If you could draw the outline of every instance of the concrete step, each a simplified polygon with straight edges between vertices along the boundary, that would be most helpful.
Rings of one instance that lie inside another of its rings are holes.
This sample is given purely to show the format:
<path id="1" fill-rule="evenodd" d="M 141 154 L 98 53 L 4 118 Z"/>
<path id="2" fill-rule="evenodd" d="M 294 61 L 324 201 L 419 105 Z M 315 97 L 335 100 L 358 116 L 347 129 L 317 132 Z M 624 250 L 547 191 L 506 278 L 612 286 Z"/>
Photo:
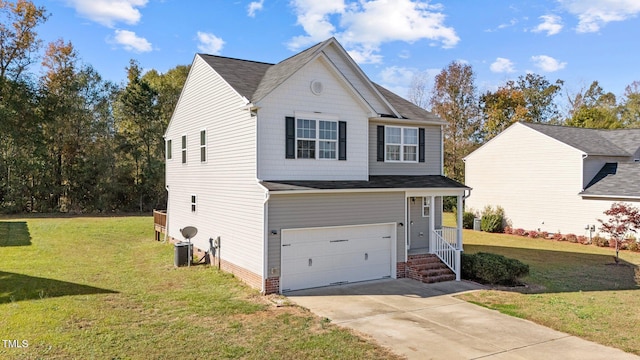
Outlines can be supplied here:
<path id="1" fill-rule="evenodd" d="M 455 280 L 455 275 L 435 254 L 421 254 L 417 255 L 410 255 L 407 262 L 407 271 L 408 277 L 425 283 L 432 283 Z"/>

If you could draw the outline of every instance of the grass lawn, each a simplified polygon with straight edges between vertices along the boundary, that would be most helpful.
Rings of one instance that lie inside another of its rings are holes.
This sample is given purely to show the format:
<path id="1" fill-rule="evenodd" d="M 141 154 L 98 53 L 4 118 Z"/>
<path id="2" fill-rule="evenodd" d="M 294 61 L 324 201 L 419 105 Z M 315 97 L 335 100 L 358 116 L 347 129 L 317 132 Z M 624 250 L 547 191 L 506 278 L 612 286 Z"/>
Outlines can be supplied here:
<path id="1" fill-rule="evenodd" d="M 0 342 L 0 359 L 49 359 L 168 359 L 185 358 L 307 359 L 324 358 L 347 359 L 393 359 L 397 357 L 385 350 L 298 307 L 292 306 L 276 307 L 270 300 L 245 286 L 232 276 L 204 266 L 176 269 L 173 265 L 173 245 L 153 241 L 153 221 L 151 217 L 122 217 L 118 218 L 58 218 L 0 219 L 0 340 L 27 340 L 28 347 L 9 347 Z"/>
<path id="2" fill-rule="evenodd" d="M 529 287 L 509 290 L 488 290 L 465 294 L 459 298 L 511 315 L 519 317 L 602 344 L 640 355 L 640 290 L 637 270 L 640 263 L 640 254 L 626 251 L 621 252 L 622 265 L 614 265 L 612 249 L 592 246 L 498 234 L 494 234 L 465 230 L 463 234 L 465 253 L 490 252 L 521 260 L 530 265 L 530 275 L 523 280 Z"/>

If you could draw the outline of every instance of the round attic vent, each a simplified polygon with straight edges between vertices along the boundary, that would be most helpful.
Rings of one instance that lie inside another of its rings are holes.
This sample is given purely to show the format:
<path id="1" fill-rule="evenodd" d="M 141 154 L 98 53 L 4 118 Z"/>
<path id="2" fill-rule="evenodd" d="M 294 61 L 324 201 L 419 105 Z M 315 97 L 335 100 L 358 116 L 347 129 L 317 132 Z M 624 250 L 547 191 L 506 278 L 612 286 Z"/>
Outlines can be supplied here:
<path id="1" fill-rule="evenodd" d="M 319 95 L 321 94 L 323 90 L 323 83 L 317 80 L 312 80 L 310 86 L 312 94 Z"/>

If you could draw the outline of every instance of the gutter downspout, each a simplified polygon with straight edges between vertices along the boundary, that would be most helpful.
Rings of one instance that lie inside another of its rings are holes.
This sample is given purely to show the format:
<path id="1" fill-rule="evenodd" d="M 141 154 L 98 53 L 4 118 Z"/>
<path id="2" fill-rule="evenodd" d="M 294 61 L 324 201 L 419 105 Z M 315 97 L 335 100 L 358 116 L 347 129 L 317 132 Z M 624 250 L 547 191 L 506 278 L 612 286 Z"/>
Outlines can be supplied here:
<path id="1" fill-rule="evenodd" d="M 268 214 L 268 203 L 270 199 L 270 191 L 266 187 L 261 184 L 259 179 L 257 179 L 258 184 L 265 192 L 265 197 L 263 203 L 263 235 L 264 239 L 263 244 L 263 254 L 262 258 L 263 264 L 262 263 L 263 271 L 263 280 L 261 286 L 261 293 L 266 295 L 266 281 L 269 277 L 268 266 L 268 249 L 269 237 Z"/>

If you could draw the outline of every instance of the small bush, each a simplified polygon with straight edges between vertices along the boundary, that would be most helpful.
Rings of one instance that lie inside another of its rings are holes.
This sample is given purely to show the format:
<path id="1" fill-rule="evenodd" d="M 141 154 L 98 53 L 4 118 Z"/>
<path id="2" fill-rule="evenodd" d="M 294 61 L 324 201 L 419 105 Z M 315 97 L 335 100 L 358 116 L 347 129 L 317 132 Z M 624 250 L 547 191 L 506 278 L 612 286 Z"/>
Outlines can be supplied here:
<path id="1" fill-rule="evenodd" d="M 481 217 L 481 230 L 487 232 L 498 233 L 503 231 L 504 215 L 504 209 L 498 206 L 495 209 L 490 206 L 486 206 L 482 212 Z"/>
<path id="2" fill-rule="evenodd" d="M 513 232 L 513 231 L 512 227 L 509 226 L 505 226 L 503 230 L 504 233 L 507 234 L 512 234 Z"/>
<path id="3" fill-rule="evenodd" d="M 606 238 L 599 236 L 594 236 L 592 240 L 593 244 L 594 244 L 599 247 L 607 247 L 609 246 L 609 242 Z"/>
<path id="4" fill-rule="evenodd" d="M 516 228 L 518 229 L 513 230 L 513 234 L 519 236 L 524 236 L 526 232 L 525 231 L 525 230 L 521 228 Z"/>
<path id="5" fill-rule="evenodd" d="M 627 246 L 629 250 L 635 252 L 639 251 L 639 247 L 640 248 L 637 241 L 634 239 L 630 239 L 632 240 L 628 240 Z"/>
<path id="6" fill-rule="evenodd" d="M 480 252 L 475 254 L 462 253 L 462 278 L 473 280 L 487 284 L 513 285 L 517 283 L 518 278 L 525 276 L 529 274 L 529 266 L 516 259 L 512 259 L 498 254 Z"/>
<path id="7" fill-rule="evenodd" d="M 463 228 L 466 229 L 473 229 L 474 221 L 475 217 L 476 217 L 474 213 L 472 212 L 464 212 L 463 215 Z"/>
<path id="8" fill-rule="evenodd" d="M 559 232 L 553 234 L 553 239 L 557 241 L 562 241 L 563 239 L 563 235 Z"/>
<path id="9" fill-rule="evenodd" d="M 566 234 L 565 237 L 566 241 L 573 243 L 577 243 L 577 236 L 574 234 Z"/>
<path id="10" fill-rule="evenodd" d="M 540 233 L 540 237 L 544 239 L 548 239 L 549 237 L 549 233 L 547 231 L 543 231 Z"/>
<path id="11" fill-rule="evenodd" d="M 530 238 L 537 238 L 539 237 L 539 233 L 537 231 L 533 230 L 531 231 L 529 231 L 528 236 Z"/>
<path id="12" fill-rule="evenodd" d="M 581 236 L 577 236 L 577 242 L 581 244 L 587 244 L 589 243 L 589 239 L 585 236 L 579 235 Z"/>

